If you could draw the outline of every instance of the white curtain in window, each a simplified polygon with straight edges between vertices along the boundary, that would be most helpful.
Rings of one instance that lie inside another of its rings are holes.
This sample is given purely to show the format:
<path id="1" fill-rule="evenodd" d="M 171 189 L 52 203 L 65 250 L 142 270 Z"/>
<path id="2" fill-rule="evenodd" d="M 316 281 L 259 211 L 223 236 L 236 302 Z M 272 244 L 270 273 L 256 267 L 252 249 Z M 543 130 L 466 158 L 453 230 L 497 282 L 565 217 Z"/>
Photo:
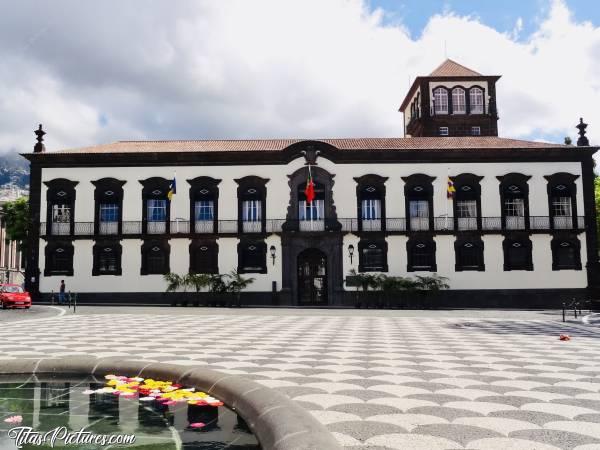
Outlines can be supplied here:
<path id="1" fill-rule="evenodd" d="M 552 212 L 553 216 L 554 228 L 559 229 L 569 229 L 573 228 L 572 212 L 572 208 L 571 197 L 552 197 Z"/>
<path id="2" fill-rule="evenodd" d="M 505 205 L 506 227 L 508 229 L 525 229 L 525 202 L 523 198 L 514 198 L 512 199 L 505 199 Z"/>
<path id="3" fill-rule="evenodd" d="M 483 114 L 483 104 L 484 106 L 483 97 L 483 90 L 479 88 L 471 88 L 470 91 L 470 112 L 473 114 Z"/>
<path id="4" fill-rule="evenodd" d="M 409 202 L 410 224 L 410 230 L 429 230 L 429 202 L 426 200 L 414 200 Z"/>
<path id="5" fill-rule="evenodd" d="M 454 88 L 452 91 L 452 98 L 453 114 L 466 114 L 466 100 L 465 93 L 464 89 L 460 88 Z"/>
<path id="6" fill-rule="evenodd" d="M 434 89 L 435 112 L 437 114 L 448 114 L 448 95 L 446 89 L 440 88 Z"/>
<path id="7" fill-rule="evenodd" d="M 243 221 L 248 222 L 257 222 L 261 220 L 262 216 L 262 202 L 259 200 L 247 200 L 243 202 Z"/>

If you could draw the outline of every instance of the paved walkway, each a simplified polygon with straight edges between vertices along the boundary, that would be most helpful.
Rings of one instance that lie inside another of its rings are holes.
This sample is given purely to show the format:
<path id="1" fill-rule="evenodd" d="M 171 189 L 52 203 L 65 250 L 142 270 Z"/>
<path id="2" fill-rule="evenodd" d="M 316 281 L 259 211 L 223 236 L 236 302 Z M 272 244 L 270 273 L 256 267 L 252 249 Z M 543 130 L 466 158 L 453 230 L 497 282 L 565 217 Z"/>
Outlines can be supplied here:
<path id="1" fill-rule="evenodd" d="M 422 312 L 418 318 L 377 311 L 332 312 L 283 310 L 232 310 L 214 315 L 208 310 L 192 309 L 120 310 L 107 315 L 95 310 L 56 318 L 3 324 L 0 330 L 0 359 L 84 354 L 153 360 L 186 365 L 204 363 L 225 372 L 243 375 L 287 394 L 321 420 L 347 449 L 476 449 L 495 450 L 600 449 L 600 328 L 562 323 L 548 319 L 520 320 L 502 312 L 494 314 L 502 318 L 482 318 L 436 317 L 437 311 Z M 571 341 L 558 341 L 563 332 L 571 335 Z M 477 316 L 477 312 L 463 311 L 462 316 Z M 118 311 L 139 311 L 135 314 L 122 314 Z"/>

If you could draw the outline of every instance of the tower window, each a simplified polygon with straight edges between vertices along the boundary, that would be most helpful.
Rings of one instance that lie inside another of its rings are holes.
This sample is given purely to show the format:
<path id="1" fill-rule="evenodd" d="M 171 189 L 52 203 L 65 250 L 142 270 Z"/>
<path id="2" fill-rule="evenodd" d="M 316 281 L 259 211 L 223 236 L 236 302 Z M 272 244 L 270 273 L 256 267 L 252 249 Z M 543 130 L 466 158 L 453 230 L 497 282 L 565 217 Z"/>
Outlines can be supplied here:
<path id="1" fill-rule="evenodd" d="M 480 136 L 481 134 L 481 128 L 478 126 L 475 126 L 471 127 L 471 135 L 474 136 Z"/>
<path id="2" fill-rule="evenodd" d="M 433 90 L 434 96 L 434 101 L 435 109 L 434 107 L 435 114 L 448 114 L 448 93 L 446 89 L 440 87 Z"/>
<path id="3" fill-rule="evenodd" d="M 470 89 L 470 110 L 471 114 L 483 114 L 484 110 L 483 93 L 483 89 L 476 87 Z"/>
<path id="4" fill-rule="evenodd" d="M 460 88 L 454 88 L 452 91 L 452 110 L 454 114 L 466 114 L 466 98 L 464 89 Z"/>
<path id="5" fill-rule="evenodd" d="M 439 127 L 439 135 L 442 136 L 449 136 L 449 128 L 447 127 Z"/>

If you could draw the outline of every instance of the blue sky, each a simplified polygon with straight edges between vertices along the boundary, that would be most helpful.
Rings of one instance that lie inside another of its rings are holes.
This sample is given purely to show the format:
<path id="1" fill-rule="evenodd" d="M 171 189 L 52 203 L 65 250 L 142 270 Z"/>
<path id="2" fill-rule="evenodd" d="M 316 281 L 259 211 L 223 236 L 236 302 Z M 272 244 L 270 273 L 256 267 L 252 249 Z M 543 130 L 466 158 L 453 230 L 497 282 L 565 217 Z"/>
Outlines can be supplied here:
<path id="1" fill-rule="evenodd" d="M 512 32 L 518 19 L 522 19 L 523 28 L 519 36 L 520 39 L 526 39 L 534 31 L 547 13 L 549 5 L 549 0 L 410 0 L 406 1 L 394 0 L 371 0 L 370 3 L 374 8 L 378 7 L 383 9 L 386 13 L 384 21 L 389 24 L 401 23 L 408 28 L 413 39 L 419 38 L 430 17 L 436 14 L 441 14 L 450 11 L 462 16 L 469 15 L 479 18 L 481 22 L 501 32 Z M 565 0 L 567 5 L 578 22 L 585 21 L 590 21 L 595 25 L 600 24 L 600 2 L 596 0 Z"/>

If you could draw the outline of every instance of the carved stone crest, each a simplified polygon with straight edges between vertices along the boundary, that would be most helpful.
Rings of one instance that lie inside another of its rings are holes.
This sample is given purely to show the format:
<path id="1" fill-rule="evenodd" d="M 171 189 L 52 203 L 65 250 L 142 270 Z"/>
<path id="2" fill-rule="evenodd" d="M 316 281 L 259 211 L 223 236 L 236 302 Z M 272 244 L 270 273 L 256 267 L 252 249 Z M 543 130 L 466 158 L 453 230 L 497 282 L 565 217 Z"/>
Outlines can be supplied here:
<path id="1" fill-rule="evenodd" d="M 320 151 L 315 149 L 313 145 L 308 145 L 305 150 L 301 152 L 305 159 L 306 160 L 305 165 L 317 165 L 317 158 L 320 153 Z"/>

